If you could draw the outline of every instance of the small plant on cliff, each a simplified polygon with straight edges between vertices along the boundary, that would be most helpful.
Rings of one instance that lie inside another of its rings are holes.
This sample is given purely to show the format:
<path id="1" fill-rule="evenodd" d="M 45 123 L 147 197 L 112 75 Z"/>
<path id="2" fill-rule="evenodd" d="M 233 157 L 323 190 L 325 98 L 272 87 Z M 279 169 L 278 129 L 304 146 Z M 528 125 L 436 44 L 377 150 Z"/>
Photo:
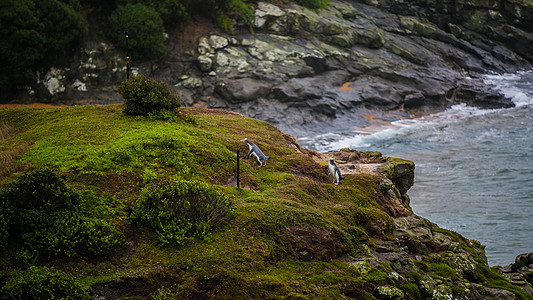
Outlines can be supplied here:
<path id="1" fill-rule="evenodd" d="M 178 181 L 165 184 L 152 185 L 145 189 L 133 207 L 132 218 L 138 222 L 156 231 L 157 239 L 162 245 L 169 244 L 182 245 L 188 237 L 193 237 L 208 240 L 211 229 L 222 225 L 229 217 L 231 210 L 230 202 L 228 198 L 205 183 L 194 181 Z"/>
<path id="2" fill-rule="evenodd" d="M 193 12 L 205 15 L 213 20 L 218 27 L 233 34 L 233 23 L 232 19 L 239 17 L 251 28 L 254 18 L 254 12 L 247 3 L 247 0 L 197 0 L 189 2 L 189 9 Z"/>
<path id="3" fill-rule="evenodd" d="M 24 271 L 16 271 L 0 290 L 0 298 L 3 299 L 89 299 L 89 294 L 73 276 L 64 272 L 50 268 L 45 267 L 39 268 L 34 266 Z"/>
<path id="4" fill-rule="evenodd" d="M 297 2 L 298 4 L 310 9 L 322 9 L 326 8 L 329 4 L 330 1 L 328 0 L 297 0 Z"/>
<path id="5" fill-rule="evenodd" d="M 124 112 L 129 115 L 147 116 L 157 119 L 167 119 L 172 117 L 180 106 L 180 104 L 177 96 L 168 85 L 162 82 L 147 78 L 141 75 L 132 77 L 128 80 L 123 82 L 118 88 L 119 93 L 121 94 L 125 101 L 125 105 Z"/>

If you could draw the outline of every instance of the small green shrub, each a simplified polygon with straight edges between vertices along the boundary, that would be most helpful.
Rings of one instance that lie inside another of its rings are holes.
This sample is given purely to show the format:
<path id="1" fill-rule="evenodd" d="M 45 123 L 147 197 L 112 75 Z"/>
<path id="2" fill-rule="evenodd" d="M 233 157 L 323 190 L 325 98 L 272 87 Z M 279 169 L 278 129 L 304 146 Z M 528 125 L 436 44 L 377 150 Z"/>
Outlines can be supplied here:
<path id="1" fill-rule="evenodd" d="M 77 246 L 77 253 L 84 253 L 92 255 L 103 256 L 122 244 L 124 237 L 122 233 L 113 225 L 101 219 L 85 217 L 82 221 L 80 228 L 80 242 Z"/>
<path id="2" fill-rule="evenodd" d="M 146 116 L 154 118 L 167 119 L 175 114 L 180 105 L 177 95 L 173 92 L 169 86 L 162 82 L 147 78 L 141 75 L 135 76 L 124 82 L 117 88 L 119 92 L 125 100 L 125 105 L 124 112 L 129 115 L 133 115 Z"/>
<path id="3" fill-rule="evenodd" d="M 329 4 L 330 1 L 328 0 L 297 0 L 297 2 L 298 4 L 310 9 L 322 9 L 326 8 Z"/>
<path id="4" fill-rule="evenodd" d="M 147 168 L 146 167 L 143 171 L 142 176 L 143 183 L 146 184 L 152 183 L 156 178 L 157 180 L 157 173 L 154 172 L 154 171 Z"/>
<path id="5" fill-rule="evenodd" d="M 411 299 L 417 300 L 422 299 L 422 297 L 419 290 L 417 285 L 413 283 L 407 283 L 405 284 L 400 284 L 398 287 L 406 293 L 410 300 Z"/>
<path id="6" fill-rule="evenodd" d="M 26 268 L 36 265 L 38 262 L 38 252 L 30 250 L 24 250 L 19 252 L 18 252 L 15 257 L 16 263 L 24 268 Z"/>
<path id="7" fill-rule="evenodd" d="M 84 206 L 90 195 L 86 193 L 82 194 L 78 191 L 67 186 L 61 178 L 49 169 L 39 169 L 22 175 L 0 191 L 0 204 L 2 220 L 0 224 L 0 248 L 6 246 L 8 237 L 22 240 L 25 249 L 37 254 L 50 257 L 61 255 L 71 257 L 77 254 L 86 253 L 94 255 L 103 255 L 122 242 L 123 236 L 115 227 L 100 218 L 85 214 L 87 210 Z"/>
<path id="8" fill-rule="evenodd" d="M 89 294 L 73 276 L 56 269 L 44 267 L 40 268 L 33 266 L 24 271 L 16 271 L 6 283 L 0 291 L 0 298 L 3 299 L 89 299 Z"/>
<path id="9" fill-rule="evenodd" d="M 451 267 L 444 263 L 433 263 L 429 265 L 429 271 L 432 272 L 430 275 L 435 278 L 441 277 L 442 278 L 450 279 L 454 280 L 458 279 L 458 275 L 457 274 Z"/>
<path id="10" fill-rule="evenodd" d="M 132 217 L 135 221 L 155 230 L 157 239 L 161 245 L 170 244 L 183 245 L 187 238 L 192 237 L 207 240 L 212 229 L 222 225 L 228 218 L 231 212 L 230 201 L 222 194 L 203 182 L 191 181 L 178 181 L 164 184 L 150 186 L 144 189 L 140 197 L 133 206 Z"/>

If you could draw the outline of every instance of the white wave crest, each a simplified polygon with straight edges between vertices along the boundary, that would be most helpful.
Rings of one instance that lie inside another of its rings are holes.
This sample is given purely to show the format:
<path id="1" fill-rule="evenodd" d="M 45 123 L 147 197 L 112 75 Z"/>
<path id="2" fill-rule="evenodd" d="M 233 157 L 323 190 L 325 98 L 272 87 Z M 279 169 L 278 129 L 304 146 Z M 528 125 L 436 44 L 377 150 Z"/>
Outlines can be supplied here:
<path id="1" fill-rule="evenodd" d="M 484 75 L 484 81 L 485 83 L 493 86 L 502 92 L 506 97 L 510 98 L 517 107 L 528 106 L 533 105 L 533 69 L 528 71 L 523 71 L 515 73 L 497 74 Z"/>
<path id="2" fill-rule="evenodd" d="M 360 134 L 350 137 L 341 138 L 328 144 L 322 144 L 319 151 L 331 151 L 346 148 L 358 149 L 359 148 L 368 148 L 391 141 L 407 138 L 420 138 L 431 139 L 436 134 L 441 131 L 452 123 L 463 122 L 471 118 L 492 113 L 497 109 L 480 109 L 462 104 L 458 104 L 444 111 L 413 119 L 404 119 L 392 122 L 380 128 L 374 129 L 374 133 Z"/>

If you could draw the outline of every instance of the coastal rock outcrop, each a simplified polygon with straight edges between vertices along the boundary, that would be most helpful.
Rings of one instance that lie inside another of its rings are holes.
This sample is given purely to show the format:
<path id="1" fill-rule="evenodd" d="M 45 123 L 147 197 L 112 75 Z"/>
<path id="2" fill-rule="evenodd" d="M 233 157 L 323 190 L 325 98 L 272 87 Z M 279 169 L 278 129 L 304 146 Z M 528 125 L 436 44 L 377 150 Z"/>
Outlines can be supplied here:
<path id="1" fill-rule="evenodd" d="M 533 66 L 532 4 L 522 1 L 491 2 L 476 0 L 467 2 L 372 0 L 362 2 L 332 0 L 326 9 L 315 11 L 295 5 L 279 5 L 261 1 L 254 5 L 255 15 L 251 34 L 248 26 L 239 27 L 239 22 L 234 22 L 235 34 L 231 35 L 215 30 L 199 37 L 195 32 L 170 33 L 168 57 L 158 62 L 131 63 L 136 72 L 160 78 L 176 86 L 184 104 L 227 109 L 267 121 L 292 134 L 329 131 L 350 118 L 352 125 L 365 125 L 369 122 L 360 116 L 362 110 L 393 111 L 399 116 L 409 115 L 412 109 L 425 110 L 443 109 L 457 103 L 489 108 L 513 106 L 511 100 L 485 84 L 481 75 L 488 72 L 512 72 Z M 120 55 L 107 46 L 87 47 L 69 69 L 53 73 L 31 90 L 30 98 L 72 101 L 83 99 L 120 101 L 113 87 L 124 79 L 124 67 L 120 66 Z M 183 49 L 175 46 L 197 38 L 194 49 Z"/>
<path id="2" fill-rule="evenodd" d="M 533 253 L 529 253 L 521 254 L 517 256 L 514 263 L 506 266 L 498 266 L 496 267 L 503 276 L 504 276 L 514 284 L 520 287 L 529 293 L 533 295 Z"/>

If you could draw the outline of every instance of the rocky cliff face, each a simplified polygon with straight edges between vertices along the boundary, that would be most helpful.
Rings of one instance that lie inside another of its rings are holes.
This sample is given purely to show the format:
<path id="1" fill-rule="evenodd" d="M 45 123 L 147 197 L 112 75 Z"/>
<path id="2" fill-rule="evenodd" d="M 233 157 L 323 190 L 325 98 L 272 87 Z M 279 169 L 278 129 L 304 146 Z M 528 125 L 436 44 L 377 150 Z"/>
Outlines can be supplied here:
<path id="1" fill-rule="evenodd" d="M 355 267 L 366 276 L 365 271 L 383 263 L 390 265 L 388 272 L 390 284 L 378 286 L 372 294 L 378 299 L 516 299 L 533 295 L 532 279 L 533 269 L 533 253 L 518 256 L 514 264 L 503 267 L 497 266 L 494 273 L 488 268 L 483 245 L 474 240 L 469 240 L 456 233 L 443 229 L 426 219 L 412 213 L 407 192 L 414 182 L 414 163 L 405 160 L 382 157 L 379 152 L 363 152 L 346 149 L 327 154 L 334 157 L 343 174 L 377 174 L 382 178 L 376 190 L 376 200 L 383 211 L 393 218 L 393 227 L 391 235 L 384 234 L 386 226 L 378 222 L 365 226 L 373 238 L 360 256 L 354 257 L 347 255 L 336 258 Z M 407 286 L 415 278 L 418 292 L 406 292 Z M 325 243 L 320 246 L 314 246 L 315 251 L 327 247 Z M 318 160 L 324 160 L 321 154 L 316 154 Z M 522 288 L 522 294 L 516 291 Z M 510 280 L 507 284 L 503 278 Z"/>
<path id="2" fill-rule="evenodd" d="M 255 4 L 255 20 L 251 29 L 244 25 L 240 19 L 235 19 L 236 34 L 230 35 L 216 31 L 182 30 L 170 34 L 168 58 L 162 61 L 138 63 L 133 60 L 134 71 L 163 79 L 176 86 L 184 104 L 224 108 L 240 112 L 247 116 L 265 120 L 291 133 L 331 130 L 349 119 L 352 125 L 365 125 L 368 121 L 361 117 L 361 113 L 368 110 L 407 115 L 414 109 L 441 109 L 459 102 L 487 108 L 512 106 L 511 101 L 484 84 L 480 74 L 491 72 L 511 72 L 530 67 L 533 60 L 533 34 L 529 32 L 533 22 L 533 5 L 526 1 L 443 1 L 423 0 L 415 1 L 369 0 L 365 2 L 332 0 L 328 8 L 320 11 L 313 11 L 297 6 L 278 6 L 265 2 Z M 125 78 L 125 70 L 120 53 L 102 44 L 87 46 L 68 69 L 54 69 L 40 77 L 39 85 L 30 91 L 36 97 L 57 101 L 90 99 L 90 103 L 121 102 L 113 87 Z M 192 37 L 195 41 L 192 48 L 186 49 L 182 46 L 190 42 Z"/>

